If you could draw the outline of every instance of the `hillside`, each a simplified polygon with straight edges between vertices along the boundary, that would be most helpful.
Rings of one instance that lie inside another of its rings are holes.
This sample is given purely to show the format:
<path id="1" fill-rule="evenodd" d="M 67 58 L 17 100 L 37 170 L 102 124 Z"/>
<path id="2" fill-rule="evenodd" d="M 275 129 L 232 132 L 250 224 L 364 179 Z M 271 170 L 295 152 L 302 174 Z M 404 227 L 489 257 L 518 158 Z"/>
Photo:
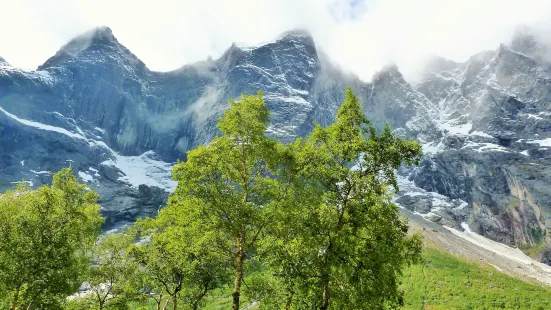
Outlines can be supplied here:
<path id="1" fill-rule="evenodd" d="M 523 281 L 519 279 L 505 274 L 488 265 L 474 263 L 450 254 L 434 245 L 428 245 L 425 250 L 423 256 L 424 262 L 406 269 L 402 278 L 404 293 L 404 309 L 508 309 L 546 309 L 551 302 L 551 288 L 532 281 Z M 231 305 L 231 289 L 213 292 L 213 296 L 208 297 L 203 310 L 228 309 Z M 132 304 L 131 309 L 155 309 L 153 305 Z M 258 309 L 258 304 L 249 302 L 247 309 Z"/>
<path id="2" fill-rule="evenodd" d="M 424 263 L 411 267 L 405 271 L 403 279 L 403 286 L 405 294 L 405 309 L 422 309 L 424 304 L 426 309 L 546 309 L 551 301 L 550 289 L 534 282 L 524 282 L 518 279 L 504 274 L 491 266 L 472 263 L 451 255 L 440 249 L 428 246 L 424 254 Z"/>

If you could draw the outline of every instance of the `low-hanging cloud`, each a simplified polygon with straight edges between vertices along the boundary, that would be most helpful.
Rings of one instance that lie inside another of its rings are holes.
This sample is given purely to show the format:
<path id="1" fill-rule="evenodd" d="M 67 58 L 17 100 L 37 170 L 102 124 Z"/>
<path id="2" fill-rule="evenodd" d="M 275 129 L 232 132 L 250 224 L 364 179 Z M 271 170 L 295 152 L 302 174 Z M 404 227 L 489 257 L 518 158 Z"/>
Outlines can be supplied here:
<path id="1" fill-rule="evenodd" d="M 147 113 L 144 119 L 152 129 L 159 133 L 171 133 L 178 129 L 189 120 L 191 120 L 198 124 L 202 124 L 209 118 L 215 115 L 219 111 L 216 104 L 220 102 L 219 90 L 213 86 L 206 86 L 203 91 L 202 95 L 196 100 L 185 107 L 178 109 L 177 108 L 163 113 Z"/>
<path id="2" fill-rule="evenodd" d="M 313 34 L 316 44 L 328 54 L 333 61 L 368 81 L 375 72 L 387 64 L 396 63 L 405 74 L 413 74 L 419 70 L 428 55 L 438 55 L 457 61 L 464 61 L 471 55 L 483 50 L 494 49 L 501 43 L 507 42 L 518 25 L 527 25 L 545 34 L 551 27 L 551 0 L 415 0 L 275 0 L 269 1 L 247 0 L 179 0 L 133 1 L 117 0 L 53 0 L 49 1 L 31 0 L 0 0 L 0 27 L 3 31 L 0 43 L 0 55 L 13 65 L 33 69 L 51 56 L 72 37 L 93 27 L 103 25 L 111 27 L 116 37 L 153 70 L 166 71 L 176 69 L 184 64 L 219 56 L 235 41 L 253 45 L 276 38 L 282 32 L 296 28 L 307 29 Z"/>

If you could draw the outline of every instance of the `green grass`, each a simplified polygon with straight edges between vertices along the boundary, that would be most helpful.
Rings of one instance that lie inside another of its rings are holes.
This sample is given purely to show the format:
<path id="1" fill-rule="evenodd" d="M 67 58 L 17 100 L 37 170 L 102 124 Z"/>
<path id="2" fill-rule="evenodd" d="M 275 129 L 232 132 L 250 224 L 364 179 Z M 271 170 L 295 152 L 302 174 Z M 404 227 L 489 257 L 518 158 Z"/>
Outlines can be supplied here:
<path id="1" fill-rule="evenodd" d="M 210 296 L 206 297 L 206 301 L 205 306 L 200 309 L 210 310 L 227 309 L 232 309 L 232 288 L 227 288 L 225 289 L 221 289 L 214 292 Z M 241 303 L 242 307 L 246 307 L 250 302 L 245 296 L 242 296 Z M 259 306 L 252 306 L 247 309 L 253 310 L 257 310 Z"/>
<path id="2" fill-rule="evenodd" d="M 551 289 L 536 283 L 526 282 L 502 273 L 491 266 L 472 263 L 447 253 L 443 250 L 428 246 L 423 253 L 424 262 L 407 268 L 404 273 L 402 286 L 404 290 L 405 304 L 404 309 L 431 309 L 435 310 L 470 309 L 551 309 Z M 215 290 L 207 299 L 205 306 L 201 308 L 206 310 L 231 309 L 231 288 Z M 246 305 L 250 302 L 245 299 L 242 304 Z M 133 305 L 130 309 L 137 309 L 138 305 Z M 248 309 L 255 310 L 259 308 L 255 306 Z M 148 309 L 155 309 L 152 304 Z"/>
<path id="3" fill-rule="evenodd" d="M 232 288 L 228 287 L 224 288 L 215 290 L 205 297 L 205 302 L 203 306 L 199 309 L 206 310 L 232 309 Z M 133 303 L 128 306 L 133 310 L 137 309 L 141 309 L 156 310 L 156 304 L 152 301 L 148 301 L 150 302 Z M 245 296 L 242 296 L 241 301 L 242 307 L 245 307 L 251 303 Z M 258 310 L 258 305 L 250 305 L 249 310 Z M 171 306 L 169 305 L 168 309 L 171 309 Z"/>
<path id="4" fill-rule="evenodd" d="M 468 262 L 447 253 L 442 250 L 428 247 L 423 254 L 424 263 L 410 267 L 404 272 L 403 285 L 405 296 L 405 309 L 551 309 L 551 289 L 536 283 L 525 282 L 497 271 L 494 267 L 487 265 L 481 265 Z M 422 307 L 425 300 L 425 308 Z"/>

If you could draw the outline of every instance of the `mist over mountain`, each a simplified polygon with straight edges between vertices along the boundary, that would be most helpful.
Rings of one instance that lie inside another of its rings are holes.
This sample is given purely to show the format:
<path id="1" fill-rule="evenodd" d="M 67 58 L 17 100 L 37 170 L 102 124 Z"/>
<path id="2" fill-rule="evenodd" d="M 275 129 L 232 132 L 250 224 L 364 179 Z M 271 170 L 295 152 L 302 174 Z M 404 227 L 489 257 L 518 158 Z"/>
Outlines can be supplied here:
<path id="1" fill-rule="evenodd" d="M 464 222 L 474 231 L 494 240 L 525 248 L 538 248 L 534 256 L 546 262 L 550 262 L 551 194 L 551 77 L 549 48 L 528 31 L 519 31 L 511 42 L 474 55 L 465 62 L 460 63 L 436 57 L 429 61 L 421 77 L 413 82 L 406 80 L 397 66 L 387 66 L 366 82 L 340 69 L 319 49 L 309 33 L 301 30 L 286 32 L 273 42 L 254 47 L 231 45 L 220 58 L 189 64 L 169 72 L 154 72 L 119 42 L 108 27 L 98 27 L 74 38 L 34 71 L 12 67 L 0 57 L 0 192 L 12 188 L 23 179 L 34 187 L 51 182 L 51 173 L 70 165 L 81 180 L 100 193 L 107 229 L 130 223 L 138 217 L 156 214 L 176 185 L 170 178 L 170 168 L 179 159 L 185 159 L 186 151 L 210 141 L 217 133 L 216 120 L 227 107 L 227 99 L 262 91 L 272 115 L 268 133 L 283 141 L 306 135 L 315 122 L 325 125 L 331 123 L 348 87 L 352 87 L 361 100 L 366 115 L 379 129 L 388 122 L 397 134 L 418 140 L 423 146 L 424 157 L 420 167 L 400 170 L 400 191 L 395 198 L 396 203 L 432 221 L 461 230 Z"/>

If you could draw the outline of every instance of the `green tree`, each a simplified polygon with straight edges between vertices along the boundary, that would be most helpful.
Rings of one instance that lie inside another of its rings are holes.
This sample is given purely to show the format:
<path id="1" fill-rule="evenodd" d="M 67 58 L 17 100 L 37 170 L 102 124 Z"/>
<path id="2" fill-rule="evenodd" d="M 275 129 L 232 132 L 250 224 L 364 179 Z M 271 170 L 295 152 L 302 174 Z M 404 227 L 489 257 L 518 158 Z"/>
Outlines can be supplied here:
<path id="1" fill-rule="evenodd" d="M 218 127 L 223 135 L 214 138 L 207 146 L 201 146 L 187 153 L 187 161 L 178 163 L 173 170 L 174 179 L 178 181 L 178 187 L 168 203 L 172 205 L 178 205 L 182 208 L 193 208 L 194 212 L 189 212 L 206 232 L 217 236 L 212 246 L 225 253 L 232 262 L 234 275 L 233 310 L 239 309 L 241 291 L 245 262 L 252 252 L 266 226 L 277 220 L 273 217 L 289 196 L 291 175 L 285 167 L 289 158 L 286 148 L 275 140 L 265 135 L 269 118 L 269 112 L 259 91 L 258 95 L 243 96 L 238 100 L 229 100 L 230 107 L 218 121 Z"/>
<path id="2" fill-rule="evenodd" d="M 138 265 L 128 253 L 130 247 L 135 240 L 134 235 L 124 232 L 117 234 L 110 234 L 101 238 L 92 252 L 93 264 L 90 264 L 85 284 L 88 288 L 85 299 L 90 304 L 99 310 L 109 308 L 126 309 L 127 302 L 136 297 L 137 293 L 131 282 L 134 278 Z"/>
<path id="3" fill-rule="evenodd" d="M 169 206 L 161 210 L 160 214 L 154 219 L 139 220 L 136 224 L 136 228 L 143 236 L 142 241 L 133 246 L 132 255 L 141 266 L 140 272 L 142 281 L 137 283 L 143 293 L 150 298 L 154 299 L 159 310 L 165 297 L 170 297 L 173 309 L 177 309 L 180 300 L 187 308 L 197 310 L 207 293 L 227 282 L 228 276 L 228 259 L 212 249 L 213 233 L 202 229 L 199 222 L 190 222 L 191 215 L 187 211 L 194 211 L 191 205 L 185 209 L 178 206 Z M 187 201 L 188 205 L 192 201 Z"/>
<path id="4" fill-rule="evenodd" d="M 169 296 L 165 291 L 163 285 L 153 277 L 151 276 L 150 271 L 145 268 L 138 261 L 139 266 L 132 278 L 129 281 L 130 285 L 136 293 L 136 296 L 133 301 L 138 302 L 146 302 L 152 300 L 156 303 L 156 310 L 167 309 L 170 301 Z M 140 252 L 136 254 L 132 248 L 130 255 L 135 258 L 144 254 Z"/>
<path id="5" fill-rule="evenodd" d="M 300 191 L 293 211 L 281 215 L 287 218 L 284 225 L 273 226 L 272 237 L 262 239 L 262 251 L 265 255 L 265 262 L 280 279 L 278 285 L 286 291 L 285 298 L 278 300 L 278 307 L 301 309 L 379 309 L 394 308 L 402 304 L 402 295 L 399 289 L 399 276 L 403 266 L 418 259 L 421 251 L 421 241 L 419 236 L 407 237 L 408 227 L 406 222 L 400 219 L 397 207 L 390 201 L 392 190 L 398 189 L 394 173 L 402 164 L 411 165 L 417 163 L 421 155 L 421 149 L 418 143 L 397 138 L 387 125 L 379 134 L 365 117 L 356 96 L 348 88 L 345 100 L 338 112 L 335 122 L 326 128 L 317 125 L 312 134 L 303 140 L 299 139 L 291 146 L 297 166 L 301 168 Z"/>
<path id="6" fill-rule="evenodd" d="M 99 196 L 84 185 L 78 183 L 70 168 L 66 168 L 54 175 L 52 185 L 33 190 L 25 185 L 18 186 L 16 190 L 0 194 L 0 268 L 0 291 L 9 301 L 10 309 L 59 308 L 67 296 L 75 292 L 80 285 L 82 275 L 90 262 L 86 253 L 93 245 L 100 232 L 101 223 L 100 208 L 96 202 Z"/>

